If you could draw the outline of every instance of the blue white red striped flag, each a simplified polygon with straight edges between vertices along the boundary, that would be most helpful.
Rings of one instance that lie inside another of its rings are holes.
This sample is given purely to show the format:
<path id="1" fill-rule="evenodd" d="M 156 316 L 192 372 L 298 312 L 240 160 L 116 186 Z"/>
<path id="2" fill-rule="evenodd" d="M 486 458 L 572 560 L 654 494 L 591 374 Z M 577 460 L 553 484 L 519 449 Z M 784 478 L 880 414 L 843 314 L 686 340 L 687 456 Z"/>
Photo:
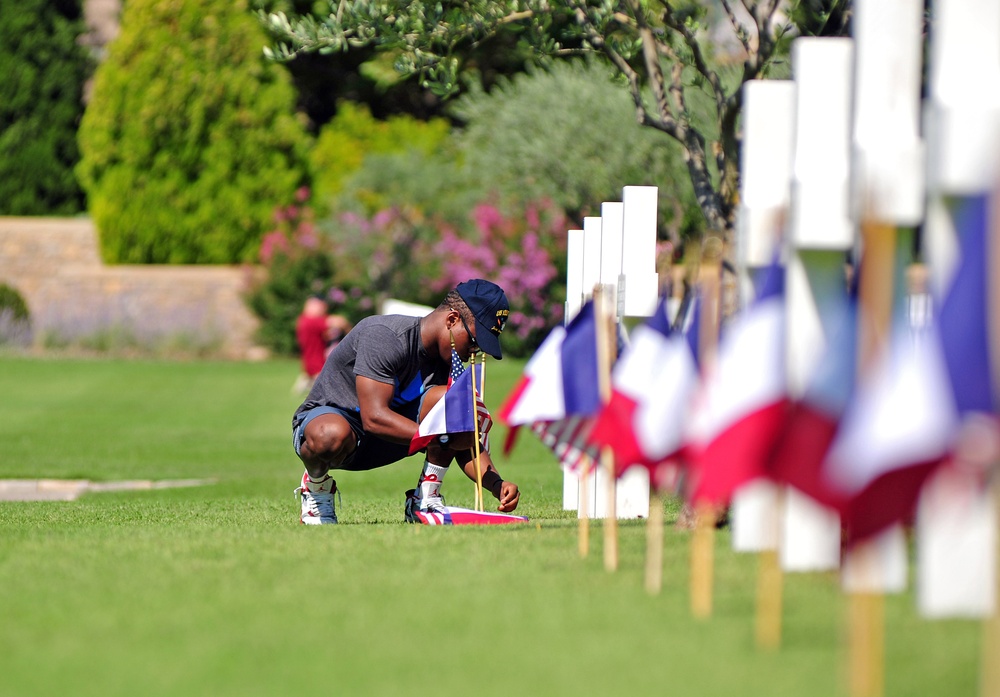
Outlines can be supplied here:
<path id="1" fill-rule="evenodd" d="M 721 337 L 715 367 L 704 376 L 692 418 L 686 447 L 691 465 L 693 485 L 691 499 L 725 504 L 739 486 L 765 474 L 769 456 L 785 418 L 788 404 L 786 384 L 785 335 L 784 268 L 776 262 L 764 274 L 762 285 L 754 302 L 743 313 L 732 320 Z"/>
<path id="2" fill-rule="evenodd" d="M 951 211 L 960 246 L 960 260 L 951 285 L 932 323 L 916 342 L 906 327 L 898 326 L 874 375 L 858 388 L 857 395 L 848 408 L 824 465 L 826 479 L 848 499 L 841 509 L 850 542 L 860 541 L 911 515 L 921 488 L 929 475 L 952 455 L 964 417 L 995 419 L 997 400 L 993 390 L 987 332 L 990 322 L 987 309 L 989 195 L 954 199 Z"/>
<path id="3" fill-rule="evenodd" d="M 589 439 L 598 445 L 610 447 L 615 454 L 616 472 L 619 476 L 633 464 L 649 469 L 651 482 L 656 483 L 661 465 L 675 457 L 684 444 L 684 425 L 697 379 L 696 347 L 697 319 L 691 320 L 688 333 L 671 330 L 666 299 L 663 299 L 651 319 L 635 329 L 630 343 L 614 367 L 612 378 L 612 395 L 596 419 Z M 687 313 L 693 318 L 697 312 Z"/>
<path id="4" fill-rule="evenodd" d="M 510 427 L 504 451 L 509 453 L 520 427 L 528 425 L 555 454 L 564 468 L 571 470 L 591 467 L 596 456 L 596 447 L 587 442 L 594 418 L 601 407 L 598 379 L 596 328 L 593 303 L 588 301 L 566 328 L 558 327 L 552 331 L 527 364 L 522 378 L 499 410 L 498 417 Z"/>
<path id="5" fill-rule="evenodd" d="M 411 441 L 409 452 L 412 454 L 424 448 L 436 437 L 441 435 L 474 432 L 476 427 L 473 405 L 472 372 L 466 368 L 452 384 L 442 397 L 431 409 L 419 424 L 417 432 Z"/>
<path id="6" fill-rule="evenodd" d="M 417 433 L 411 441 L 409 453 L 412 454 L 424 448 L 438 435 L 474 432 L 476 427 L 472 414 L 473 393 L 472 370 L 476 370 L 477 386 L 482 384 L 482 363 L 466 369 L 456 349 L 452 349 L 452 361 L 445 396 L 434 405 L 419 425 Z M 490 443 L 489 436 L 493 421 L 488 409 L 477 390 L 475 399 L 476 413 L 479 419 L 479 432 L 480 446 L 483 451 L 488 452 Z"/>
<path id="7" fill-rule="evenodd" d="M 768 463 L 768 474 L 776 481 L 789 484 L 827 507 L 840 510 L 846 502 L 843 493 L 831 485 L 824 475 L 823 464 L 836 435 L 842 417 L 853 395 L 857 372 L 857 297 L 855 292 L 844 298 L 839 317 L 831 319 L 832 331 L 801 398 L 792 405 Z"/>

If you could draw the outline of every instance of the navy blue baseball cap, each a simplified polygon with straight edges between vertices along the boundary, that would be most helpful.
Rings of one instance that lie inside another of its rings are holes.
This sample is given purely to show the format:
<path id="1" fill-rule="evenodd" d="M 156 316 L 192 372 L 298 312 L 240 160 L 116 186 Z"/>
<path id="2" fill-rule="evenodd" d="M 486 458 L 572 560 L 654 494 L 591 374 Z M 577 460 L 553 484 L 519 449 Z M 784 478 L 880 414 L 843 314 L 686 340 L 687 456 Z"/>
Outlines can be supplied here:
<path id="1" fill-rule="evenodd" d="M 499 338 L 505 325 L 510 312 L 507 298 L 504 292 L 498 285 L 484 279 L 472 279 L 460 284 L 455 288 L 474 316 L 476 323 L 476 342 L 482 350 L 498 360 L 502 358 Z"/>

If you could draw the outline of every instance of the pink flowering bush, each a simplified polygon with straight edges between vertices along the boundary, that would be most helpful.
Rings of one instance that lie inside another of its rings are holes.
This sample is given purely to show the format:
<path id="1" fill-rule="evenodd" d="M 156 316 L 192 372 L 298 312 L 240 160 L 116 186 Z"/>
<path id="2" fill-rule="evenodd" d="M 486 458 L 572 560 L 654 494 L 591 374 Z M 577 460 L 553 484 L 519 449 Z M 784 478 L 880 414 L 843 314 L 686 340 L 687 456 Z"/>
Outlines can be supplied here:
<path id="1" fill-rule="evenodd" d="M 430 286 L 441 294 L 462 281 L 477 277 L 491 280 L 504 288 L 511 306 L 511 312 L 502 342 L 505 353 L 515 356 L 530 355 L 551 328 L 560 323 L 564 312 L 565 292 L 566 218 L 561 210 L 548 201 L 525 204 L 522 210 L 507 214 L 492 204 L 483 203 L 476 206 L 470 214 L 470 226 L 462 232 L 444 225 L 434 251 L 441 264 L 441 273 Z"/>
<path id="2" fill-rule="evenodd" d="M 396 206 L 380 210 L 370 217 L 354 212 L 341 213 L 326 225 L 326 234 L 331 252 L 338 261 L 334 284 L 342 288 L 360 288 L 376 307 L 386 298 L 395 298 L 423 304 L 436 305 L 440 300 L 428 285 L 428 279 L 437 276 L 439 266 L 434 256 L 433 242 L 438 234 L 436 226 L 418 208 L 410 206 Z"/>
<path id="3" fill-rule="evenodd" d="M 336 285 L 338 260 L 335 256 L 329 240 L 316 227 L 308 189 L 303 188 L 296 192 L 294 203 L 276 210 L 274 214 L 274 227 L 262 239 L 259 255 L 259 269 L 248 271 L 248 289 L 245 296 L 248 305 L 261 322 L 257 338 L 261 343 L 279 354 L 290 355 L 296 353 L 295 323 L 306 299 L 311 296 L 324 297 L 330 311 L 345 315 L 352 323 L 372 312 L 374 307 L 371 297 L 357 287 L 341 287 Z"/>
<path id="4" fill-rule="evenodd" d="M 565 214 L 556 206 L 544 200 L 507 211 L 487 202 L 474 206 L 467 219 L 456 223 L 428 216 L 415 206 L 399 206 L 383 209 L 370 216 L 347 211 L 316 224 L 307 189 L 299 191 L 293 204 L 275 211 L 275 227 L 263 238 L 260 250 L 260 270 L 247 295 L 249 305 L 262 322 L 259 339 L 278 353 L 290 354 L 295 352 L 294 323 L 306 298 L 315 294 L 326 299 L 330 311 L 345 315 L 352 323 L 376 311 L 381 301 L 391 297 L 435 307 L 452 287 L 471 278 L 487 278 L 505 289 L 512 309 L 503 338 L 504 355 L 529 356 L 550 329 L 562 321 L 565 296 Z"/>

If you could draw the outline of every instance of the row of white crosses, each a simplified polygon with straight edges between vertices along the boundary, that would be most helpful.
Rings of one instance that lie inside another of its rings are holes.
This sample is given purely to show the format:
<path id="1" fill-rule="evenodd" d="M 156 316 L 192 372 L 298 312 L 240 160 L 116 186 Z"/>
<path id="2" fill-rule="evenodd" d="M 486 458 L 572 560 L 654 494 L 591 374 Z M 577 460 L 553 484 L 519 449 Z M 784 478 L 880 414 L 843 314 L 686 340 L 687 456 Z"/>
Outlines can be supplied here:
<path id="1" fill-rule="evenodd" d="M 864 222 L 898 229 L 897 244 L 880 263 L 887 296 L 904 302 L 903 272 L 913 245 L 911 228 L 923 222 L 926 251 L 936 289 L 946 287 L 954 266 L 956 236 L 943 212 L 944 196 L 983 193 L 995 189 L 1000 155 L 1000 4 L 992 0 L 933 0 L 932 11 L 929 101 L 920 100 L 923 1 L 919 0 L 856 0 L 853 39 L 797 39 L 792 51 L 793 81 L 750 82 L 745 86 L 741 205 L 738 239 L 742 267 L 750 275 L 770 263 L 778 234 L 784 227 L 790 233 L 783 250 L 786 266 L 788 384 L 793 397 L 801 395 L 844 297 L 843 267 L 847 253 L 866 240 L 856 234 Z M 955 487 L 957 483 L 935 480 L 925 490 L 918 515 L 918 605 L 925 616 L 987 616 L 995 609 L 997 520 L 991 497 L 970 489 L 963 504 L 936 495 L 936 487 Z M 793 490 L 783 491 L 758 481 L 738 492 L 734 504 L 734 547 L 745 552 L 779 548 L 782 567 L 787 571 L 833 570 L 840 564 L 839 522 L 835 515 Z M 860 593 L 901 592 L 907 581 L 904 533 L 897 526 L 883 534 L 868 546 L 864 564 L 849 556 L 841 572 L 845 590 Z M 919 133 L 922 114 L 927 147 Z M 861 337 L 875 347 L 878 337 Z"/>
<path id="2" fill-rule="evenodd" d="M 791 232 L 784 251 L 787 268 L 789 386 L 793 396 L 801 394 L 843 298 L 843 266 L 863 218 L 901 230 L 888 276 L 897 304 L 904 297 L 903 272 L 912 243 L 906 230 L 922 222 L 932 278 L 938 291 L 948 283 L 957 246 L 942 205 L 945 195 L 983 192 L 995 186 L 1000 139 L 1000 5 L 992 0 L 936 0 L 932 9 L 930 97 L 925 105 L 920 100 L 923 3 L 918 0 L 857 0 L 854 39 L 799 39 L 793 46 L 793 81 L 752 81 L 745 86 L 743 171 L 738 239 L 742 269 L 751 275 L 771 262 L 777 234 L 784 227 Z M 617 318 L 651 316 L 659 285 L 655 271 L 656 187 L 624 187 L 622 202 L 603 203 L 600 217 L 586 217 L 583 229 L 569 232 L 566 320 L 573 318 L 598 283 L 618 291 Z M 991 498 L 970 491 L 974 505 L 949 510 L 921 505 L 919 521 L 918 595 L 921 611 L 930 616 L 984 616 L 994 609 L 996 515 Z M 758 482 L 739 491 L 733 505 L 733 544 L 740 552 L 779 548 L 782 568 L 787 571 L 829 570 L 840 565 L 839 522 L 834 514 L 802 495 Z M 844 566 L 844 586 L 850 591 L 899 592 L 906 583 L 906 553 L 902 531 L 895 527 L 873 542 L 875 565 Z M 565 474 L 563 503 L 566 510 L 585 510 L 597 518 L 606 517 L 605 472 L 597 467 L 588 486 L 588 505 L 580 507 L 578 478 Z M 617 488 L 617 517 L 630 518 L 648 515 L 648 478 L 635 467 Z M 928 146 L 919 133 L 922 109 Z M 924 499 L 935 496 L 932 482 Z"/>
<path id="3" fill-rule="evenodd" d="M 622 202 L 604 202 L 601 207 L 601 216 L 584 217 L 584 229 L 568 231 L 568 255 L 566 319 L 567 323 L 577 314 L 584 303 L 592 297 L 595 286 L 601 285 L 612 298 L 619 324 L 625 317 L 649 317 L 654 313 L 658 299 L 659 281 L 655 266 L 656 249 L 657 186 L 624 186 Z M 594 518 L 608 517 L 608 499 L 604 494 L 609 486 L 609 473 L 603 468 L 595 466 L 583 488 L 576 474 L 564 473 L 563 508 Z M 617 482 L 615 517 L 628 519 L 646 517 L 649 511 L 649 478 L 643 468 L 632 468 Z M 587 500 L 581 507 L 580 492 L 586 492 Z"/>

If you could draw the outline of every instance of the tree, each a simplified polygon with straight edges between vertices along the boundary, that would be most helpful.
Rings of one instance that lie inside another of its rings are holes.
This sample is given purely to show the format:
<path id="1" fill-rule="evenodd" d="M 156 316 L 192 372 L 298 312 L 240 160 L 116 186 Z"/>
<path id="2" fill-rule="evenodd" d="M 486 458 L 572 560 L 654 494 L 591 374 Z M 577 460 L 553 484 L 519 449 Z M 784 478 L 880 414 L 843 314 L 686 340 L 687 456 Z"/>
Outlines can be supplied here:
<path id="1" fill-rule="evenodd" d="M 587 53 L 598 54 L 615 68 L 631 96 L 638 123 L 664 133 L 682 145 L 686 168 L 708 229 L 727 234 L 733 230 L 738 197 L 740 136 L 737 122 L 742 105 L 742 83 L 769 75 L 786 57 L 793 26 L 779 10 L 782 0 L 718 0 L 714 3 L 679 0 L 512 0 L 502 3 L 480 0 L 458 3 L 397 0 L 359 0 L 351 3 L 331 1 L 327 11 L 290 16 L 280 12 L 261 15 L 279 40 L 264 52 L 276 60 L 289 60 L 303 53 L 345 51 L 369 46 L 396 53 L 396 69 L 405 74 L 418 74 L 426 87 L 443 96 L 457 92 L 469 50 L 498 35 L 515 35 L 523 46 L 529 46 L 538 61 Z M 787 15 L 812 20 L 820 10 L 833 20 L 849 15 L 850 0 L 791 0 Z M 733 53 L 718 51 L 718 27 L 726 27 Z M 708 123 L 697 117 L 697 103 L 707 102 L 713 117 Z M 813 25 L 830 32 L 832 23 L 813 21 Z"/>
<path id="2" fill-rule="evenodd" d="M 259 49 L 266 36 L 243 3 L 229 0 L 130 0 L 126 3 L 120 32 L 96 74 L 94 89 L 78 135 L 83 156 L 77 170 L 88 194 L 90 211 L 100 233 L 101 252 L 106 261 L 134 263 L 229 263 L 253 260 L 277 206 L 289 203 L 306 178 L 305 152 L 310 140 L 294 111 L 295 95 L 286 71 L 263 58 Z"/>
<path id="3" fill-rule="evenodd" d="M 77 42 L 84 28 L 79 0 L 26 0 L 0 3 L 0 75 L 5 76 L 0 82 L 0 213 L 11 215 L 61 215 L 78 213 L 84 206 L 84 197 L 73 170 L 79 158 L 76 140 L 77 127 L 84 110 L 82 98 L 84 83 L 91 69 L 91 62 L 86 49 Z"/>

